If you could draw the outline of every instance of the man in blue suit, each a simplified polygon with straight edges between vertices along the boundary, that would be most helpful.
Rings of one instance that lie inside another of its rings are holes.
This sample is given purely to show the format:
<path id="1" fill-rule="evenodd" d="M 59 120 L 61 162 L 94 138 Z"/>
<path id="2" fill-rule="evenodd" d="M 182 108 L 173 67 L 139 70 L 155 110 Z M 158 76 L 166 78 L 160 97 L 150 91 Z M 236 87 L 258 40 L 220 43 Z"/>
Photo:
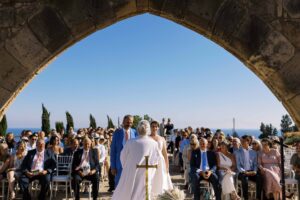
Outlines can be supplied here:
<path id="1" fill-rule="evenodd" d="M 199 200 L 200 198 L 200 182 L 201 180 L 205 180 L 211 183 L 213 187 L 216 196 L 216 200 L 221 200 L 221 186 L 219 182 L 218 177 L 216 173 L 217 165 L 216 156 L 214 152 L 212 151 L 208 151 L 207 148 L 207 141 L 205 138 L 201 138 L 200 141 L 200 148 L 193 150 L 191 154 L 191 159 L 190 163 L 191 171 L 191 176 L 193 184 L 194 190 L 194 200 Z M 193 145 L 195 144 L 191 144 L 189 145 Z"/>
<path id="2" fill-rule="evenodd" d="M 243 195 L 245 200 L 248 200 L 248 180 L 250 180 L 256 182 L 256 199 L 260 199 L 261 195 L 262 181 L 260 174 L 258 173 L 257 160 L 257 155 L 256 151 L 252 150 L 249 145 L 250 141 L 250 140 L 249 136 L 245 135 L 241 137 L 241 140 L 242 148 L 240 148 L 236 151 L 235 152 L 237 167 L 238 175 L 238 179 L 241 180 L 242 184 Z"/>
<path id="3" fill-rule="evenodd" d="M 114 132 L 111 147 L 110 156 L 111 168 L 111 172 L 115 177 L 115 189 L 119 181 L 122 171 L 122 167 L 120 159 L 120 154 L 126 142 L 130 139 L 137 137 L 137 135 L 136 130 L 135 130 L 131 128 L 133 124 L 133 116 L 129 115 L 125 115 L 123 121 L 123 128 L 118 129 Z"/>

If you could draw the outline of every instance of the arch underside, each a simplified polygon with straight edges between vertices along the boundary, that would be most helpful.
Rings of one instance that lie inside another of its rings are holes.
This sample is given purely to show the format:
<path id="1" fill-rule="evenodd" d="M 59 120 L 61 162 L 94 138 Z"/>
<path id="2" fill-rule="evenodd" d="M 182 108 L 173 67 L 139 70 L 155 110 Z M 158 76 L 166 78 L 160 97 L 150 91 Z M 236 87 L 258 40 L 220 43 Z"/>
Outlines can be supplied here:
<path id="1" fill-rule="evenodd" d="M 75 43 L 96 31 L 104 28 L 122 20 L 139 14 L 148 13 L 163 17 L 190 29 L 208 38 L 224 48 L 238 58 L 242 62 L 264 82 L 288 111 L 297 125 L 300 126 L 300 56 L 299 52 L 300 42 L 300 0 L 245 0 L 241 1 L 233 0 L 95 0 L 78 0 L 74 1 L 64 0 L 45 0 L 41 1 L 29 0 L 3 0 L 0 4 L 0 115 L 1 118 L 8 107 L 27 84 L 58 55 L 63 51 Z"/>

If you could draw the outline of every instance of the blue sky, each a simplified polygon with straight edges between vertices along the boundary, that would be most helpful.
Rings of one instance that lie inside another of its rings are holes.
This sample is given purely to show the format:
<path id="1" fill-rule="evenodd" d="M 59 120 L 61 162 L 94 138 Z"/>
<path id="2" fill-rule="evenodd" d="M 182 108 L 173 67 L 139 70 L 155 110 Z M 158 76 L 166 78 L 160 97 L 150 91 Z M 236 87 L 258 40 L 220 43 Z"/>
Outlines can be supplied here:
<path id="1" fill-rule="evenodd" d="M 9 108 L 7 114 L 9 127 L 41 127 L 41 104 L 44 103 L 46 107 L 51 113 L 51 122 L 54 126 L 54 121 L 65 121 L 65 110 L 69 111 L 73 116 L 75 123 L 75 127 L 87 127 L 89 123 L 89 114 L 93 113 L 99 126 L 106 126 L 106 114 L 110 115 L 116 124 L 117 118 L 127 114 L 148 114 L 159 121 L 163 117 L 170 117 L 174 123 L 176 127 L 197 126 L 203 126 L 213 128 L 232 128 L 232 118 L 236 117 L 236 128 L 259 128 L 260 122 L 271 123 L 279 128 L 281 116 L 287 112 L 280 103 L 259 78 L 232 55 L 218 45 L 198 34 L 184 27 L 162 18 L 146 14 L 124 20 L 94 33 L 71 47 L 61 54 L 24 89 Z"/>

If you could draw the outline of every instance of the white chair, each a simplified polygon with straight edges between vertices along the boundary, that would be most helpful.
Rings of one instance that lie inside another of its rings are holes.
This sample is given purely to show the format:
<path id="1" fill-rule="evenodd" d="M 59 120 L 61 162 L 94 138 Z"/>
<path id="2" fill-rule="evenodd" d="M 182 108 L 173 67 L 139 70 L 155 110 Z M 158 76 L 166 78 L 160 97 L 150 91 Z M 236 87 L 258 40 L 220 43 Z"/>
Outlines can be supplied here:
<path id="1" fill-rule="evenodd" d="M 249 180 L 248 181 L 248 194 L 250 194 L 249 197 L 249 199 L 253 199 L 251 198 L 255 199 L 256 197 L 256 182 Z M 237 178 L 236 191 L 239 191 L 240 188 L 241 194 L 241 198 L 245 198 L 244 197 L 242 186 L 242 181 L 238 179 Z"/>
<path id="2" fill-rule="evenodd" d="M 2 184 L 1 185 L 2 189 L 1 187 L 2 192 L 0 196 L 2 199 L 2 200 L 7 199 L 8 195 L 8 194 L 9 193 L 5 194 L 5 187 L 7 183 L 8 185 L 8 183 L 7 179 L 2 179 L 1 182 Z"/>
<path id="3" fill-rule="evenodd" d="M 88 188 L 88 199 L 91 200 L 91 195 L 92 185 L 91 181 L 87 180 L 83 180 L 81 183 L 81 190 L 83 190 L 84 192 L 86 185 Z"/>
<path id="4" fill-rule="evenodd" d="M 52 188 L 50 192 L 50 200 L 52 200 L 53 195 L 52 193 L 55 188 L 55 197 L 57 192 L 59 184 L 64 183 L 66 198 L 67 200 L 68 198 L 68 187 L 69 187 L 71 195 L 72 198 L 71 176 L 71 165 L 73 157 L 72 156 L 58 155 L 57 156 L 57 163 L 56 172 L 54 176 L 53 175 L 52 180 L 50 184 L 50 188 Z"/>
<path id="5" fill-rule="evenodd" d="M 210 182 L 209 182 L 205 180 L 201 180 L 199 185 L 201 186 L 199 188 L 207 192 L 208 192 L 209 198 L 209 199 L 214 200 L 215 198 L 215 196 L 213 188 Z M 205 194 L 201 195 L 205 198 L 205 196 L 204 196 Z"/>
<path id="6" fill-rule="evenodd" d="M 298 197 L 298 180 L 295 179 L 295 172 L 291 169 L 290 169 L 286 171 L 288 174 L 286 179 L 285 177 L 285 180 L 286 190 L 290 192 L 290 193 L 294 193 L 294 196 L 297 197 Z"/>

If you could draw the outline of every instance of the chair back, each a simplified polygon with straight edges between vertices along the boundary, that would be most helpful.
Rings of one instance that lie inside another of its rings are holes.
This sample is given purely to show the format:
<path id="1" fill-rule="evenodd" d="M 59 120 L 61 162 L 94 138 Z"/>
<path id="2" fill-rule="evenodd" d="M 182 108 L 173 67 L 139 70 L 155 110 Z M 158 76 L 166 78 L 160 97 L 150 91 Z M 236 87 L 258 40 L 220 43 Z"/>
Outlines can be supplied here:
<path id="1" fill-rule="evenodd" d="M 57 155 L 57 162 L 56 173 L 57 177 L 59 175 L 70 175 L 72 162 L 73 156 L 65 155 Z"/>

